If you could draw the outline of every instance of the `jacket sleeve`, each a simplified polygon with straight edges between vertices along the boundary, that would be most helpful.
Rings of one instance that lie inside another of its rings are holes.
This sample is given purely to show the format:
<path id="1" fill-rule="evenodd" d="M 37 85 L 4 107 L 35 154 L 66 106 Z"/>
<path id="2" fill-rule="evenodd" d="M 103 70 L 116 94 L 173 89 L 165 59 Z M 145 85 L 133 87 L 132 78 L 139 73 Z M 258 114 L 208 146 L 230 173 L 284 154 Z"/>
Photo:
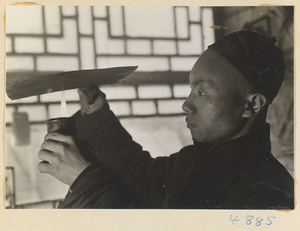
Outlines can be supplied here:
<path id="1" fill-rule="evenodd" d="M 68 193 L 65 198 L 64 201 L 60 202 L 58 208 L 62 209 L 65 208 L 90 208 L 88 209 L 97 208 L 116 208 L 120 209 L 125 208 L 142 208 L 140 203 L 124 183 L 119 175 L 112 169 L 106 167 L 100 162 L 94 162 L 83 171 L 71 186 Z"/>
<path id="2" fill-rule="evenodd" d="M 98 157 L 103 164 L 117 171 L 135 196 L 144 204 L 148 207 L 153 208 L 160 208 L 163 202 L 165 193 L 167 174 L 169 166 L 170 165 L 168 159 L 164 157 L 153 159 L 148 152 L 144 151 L 140 145 L 133 141 L 131 136 L 129 134 L 122 126 L 112 111 L 109 110 L 109 106 L 107 104 L 105 107 L 85 117 L 78 116 L 76 124 L 80 138 L 85 140 L 96 150 Z"/>

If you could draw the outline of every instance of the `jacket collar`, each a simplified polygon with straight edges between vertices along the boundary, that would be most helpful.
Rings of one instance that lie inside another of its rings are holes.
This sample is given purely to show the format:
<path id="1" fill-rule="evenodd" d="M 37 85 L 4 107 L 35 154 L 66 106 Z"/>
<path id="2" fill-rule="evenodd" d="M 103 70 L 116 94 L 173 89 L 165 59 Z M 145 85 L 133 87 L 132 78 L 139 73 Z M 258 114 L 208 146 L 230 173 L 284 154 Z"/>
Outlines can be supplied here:
<path id="1" fill-rule="evenodd" d="M 194 145 L 201 158 L 210 159 L 214 159 L 220 161 L 230 158 L 230 159 L 243 158 L 247 158 L 247 153 L 251 153 L 252 157 L 254 157 L 255 153 L 261 153 L 263 150 L 270 153 L 271 148 L 270 137 L 270 126 L 267 122 L 261 127 L 247 135 L 221 144 L 202 144 L 194 140 Z"/>

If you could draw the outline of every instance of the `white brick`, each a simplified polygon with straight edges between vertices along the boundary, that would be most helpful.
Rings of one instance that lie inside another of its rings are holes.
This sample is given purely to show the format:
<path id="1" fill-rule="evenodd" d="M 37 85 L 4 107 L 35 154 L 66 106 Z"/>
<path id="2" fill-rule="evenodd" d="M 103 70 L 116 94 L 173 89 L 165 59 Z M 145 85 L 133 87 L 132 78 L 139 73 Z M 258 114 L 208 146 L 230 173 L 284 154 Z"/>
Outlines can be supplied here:
<path id="1" fill-rule="evenodd" d="M 8 72 L 11 71 L 21 71 L 34 70 L 34 62 L 33 57 L 27 56 L 7 56 L 6 59 L 6 67 Z"/>
<path id="2" fill-rule="evenodd" d="M 81 67 L 83 69 L 95 69 L 95 60 L 94 47 L 93 40 L 90 38 L 81 38 L 80 41 L 80 49 Z"/>
<path id="3" fill-rule="evenodd" d="M 93 33 L 92 22 L 92 17 L 91 13 L 92 11 L 91 6 L 78 6 L 79 20 L 79 32 L 83 34 L 87 34 L 89 35 Z"/>
<path id="4" fill-rule="evenodd" d="M 142 86 L 139 86 L 138 88 L 138 92 L 139 98 L 168 98 L 172 97 L 172 94 L 170 86 L 166 85 L 146 85 Z"/>
<path id="5" fill-rule="evenodd" d="M 45 19 L 46 33 L 51 34 L 57 34 L 61 33 L 61 25 L 60 27 L 61 17 L 59 7 L 60 6 L 46 6 L 44 7 L 45 11 Z"/>
<path id="6" fill-rule="evenodd" d="M 214 30 L 210 28 L 210 27 L 214 25 L 213 17 L 213 13 L 212 9 L 206 8 L 205 7 L 202 11 L 203 17 L 202 15 L 203 20 L 202 25 L 203 29 L 204 41 L 203 40 L 204 45 L 204 49 L 207 49 L 208 46 L 215 42 Z"/>
<path id="7" fill-rule="evenodd" d="M 151 45 L 150 41 L 144 40 L 132 40 L 132 39 L 127 41 L 127 52 L 130 54 L 151 54 Z"/>
<path id="8" fill-rule="evenodd" d="M 53 105 L 49 105 L 49 118 L 56 118 L 61 117 L 61 109 L 60 104 L 51 104 Z"/>
<path id="9" fill-rule="evenodd" d="M 64 16 L 75 16 L 76 14 L 76 10 L 75 6 L 62 6 L 62 12 Z"/>
<path id="10" fill-rule="evenodd" d="M 124 54 L 125 50 L 125 45 L 123 40 L 117 40 L 109 39 L 107 24 L 106 22 L 97 20 L 96 22 L 95 20 L 95 34 L 96 48 L 97 54 Z"/>
<path id="11" fill-rule="evenodd" d="M 60 102 L 62 97 L 62 93 L 60 92 L 54 92 L 52 93 L 44 94 L 40 96 L 41 103 L 42 102 Z"/>
<path id="12" fill-rule="evenodd" d="M 125 8 L 125 13 L 126 31 L 128 35 L 134 37 L 138 36 L 155 37 L 168 37 L 174 38 L 175 34 L 174 28 L 173 11 L 173 7 L 169 6 L 151 7 L 147 6 L 143 7 L 135 7 L 129 6 Z"/>
<path id="13" fill-rule="evenodd" d="M 190 93 L 191 89 L 189 84 L 177 84 L 179 85 L 174 85 L 173 89 L 174 95 L 174 97 L 188 97 L 189 93 Z"/>
<path id="14" fill-rule="evenodd" d="M 68 104 L 67 102 L 67 108 L 68 116 L 72 116 L 74 114 L 79 110 L 80 110 L 80 105 L 79 103 L 75 104 Z"/>
<path id="15" fill-rule="evenodd" d="M 202 52 L 202 43 L 201 30 L 200 25 L 191 25 L 190 28 L 190 36 L 191 36 L 189 41 L 179 41 L 178 43 L 179 53 L 185 55 L 200 55 Z"/>
<path id="16" fill-rule="evenodd" d="M 109 102 L 110 108 L 117 116 L 125 115 L 129 115 L 131 114 L 131 110 L 130 106 L 128 102 Z"/>
<path id="17" fill-rule="evenodd" d="M 55 118 L 62 117 L 61 112 L 61 108 L 60 104 L 53 104 L 49 105 L 49 118 Z M 73 104 L 75 103 L 69 104 L 67 102 L 67 117 L 69 117 L 76 113 L 79 109 L 80 111 L 80 104 Z"/>
<path id="18" fill-rule="evenodd" d="M 176 54 L 176 45 L 175 41 L 158 40 L 154 40 L 153 44 L 154 54 Z"/>
<path id="19" fill-rule="evenodd" d="M 79 101 L 78 89 L 70 89 L 72 90 L 68 90 L 64 91 L 66 101 L 76 101 L 80 102 Z"/>
<path id="20" fill-rule="evenodd" d="M 10 37 L 6 37 L 6 52 L 8 53 L 12 52 L 12 39 Z"/>
<path id="21" fill-rule="evenodd" d="M 46 107 L 41 105 L 38 105 L 34 106 L 22 106 L 18 107 L 18 112 L 27 112 L 29 117 L 29 120 L 30 122 L 35 121 L 44 121 L 48 119 L 47 114 Z"/>
<path id="22" fill-rule="evenodd" d="M 172 57 L 171 60 L 171 70 L 174 71 L 190 71 L 192 68 L 195 62 L 197 61 L 198 57 Z"/>
<path id="23" fill-rule="evenodd" d="M 189 11 L 189 17 L 190 21 L 196 22 L 200 22 L 201 18 L 201 16 L 200 7 L 196 6 L 190 6 L 188 7 Z"/>
<path id="24" fill-rule="evenodd" d="M 51 56 L 42 56 L 37 58 L 37 70 L 42 71 L 70 71 L 77 70 L 79 69 L 79 65 L 77 57 Z"/>
<path id="25" fill-rule="evenodd" d="M 132 102 L 132 106 L 133 114 L 136 115 L 151 115 L 156 114 L 156 109 L 155 102 L 153 101 L 134 101 L 136 102 Z"/>
<path id="26" fill-rule="evenodd" d="M 20 37 L 16 37 L 15 40 L 15 51 L 19 53 L 27 53 L 25 52 L 32 53 L 40 53 L 44 52 L 44 41 L 42 38 L 26 37 L 28 38 Z"/>
<path id="27" fill-rule="evenodd" d="M 168 114 L 179 113 L 183 113 L 182 106 L 184 100 L 160 100 L 162 101 L 158 101 L 158 108 L 159 114 Z"/>
<path id="28" fill-rule="evenodd" d="M 61 107 L 60 103 L 56 104 L 53 104 L 49 105 L 49 118 L 53 118 L 62 117 L 61 111 Z M 71 116 L 79 110 L 80 110 L 80 106 L 79 102 L 77 103 L 68 103 L 67 101 L 67 116 Z M 60 102 L 59 100 L 58 102 Z"/>
<path id="29" fill-rule="evenodd" d="M 77 31 L 76 22 L 73 20 L 68 19 L 63 21 L 64 38 L 48 38 L 47 41 L 47 46 L 48 52 L 53 53 L 63 53 L 74 54 L 78 52 L 77 45 Z"/>
<path id="30" fill-rule="evenodd" d="M 136 94 L 135 88 L 133 86 L 129 86 L 123 85 L 125 86 L 101 86 L 100 89 L 105 93 L 108 100 L 111 99 L 134 99 L 137 97 Z"/>
<path id="31" fill-rule="evenodd" d="M 188 36 L 188 29 L 189 25 L 188 24 L 188 20 L 187 9 L 184 7 L 176 7 L 175 9 L 176 17 L 177 35 L 180 38 L 187 38 Z"/>
<path id="32" fill-rule="evenodd" d="M 12 33 L 25 34 L 42 34 L 43 32 L 42 7 L 40 6 L 7 6 L 6 9 L 6 33 L 8 34 Z"/>
<path id="33" fill-rule="evenodd" d="M 95 18 L 96 17 L 102 17 L 102 18 L 107 16 L 106 11 L 106 6 L 93 6 L 93 10 Z"/>
<path id="34" fill-rule="evenodd" d="M 114 36 L 120 36 L 124 35 L 123 25 L 122 10 L 121 6 L 111 6 L 110 8 L 109 6 L 110 20 L 110 24 L 111 34 Z"/>
<path id="35" fill-rule="evenodd" d="M 98 57 L 97 60 L 97 67 L 100 68 L 110 67 L 121 66 L 133 65 L 134 66 L 138 65 L 138 71 L 168 71 L 169 69 L 169 63 L 167 58 L 161 57 L 109 57 Z"/>
<path id="36" fill-rule="evenodd" d="M 8 123 L 12 123 L 13 121 L 13 112 L 15 111 L 14 107 L 11 107 L 7 106 L 6 109 L 6 115 L 5 122 Z"/>

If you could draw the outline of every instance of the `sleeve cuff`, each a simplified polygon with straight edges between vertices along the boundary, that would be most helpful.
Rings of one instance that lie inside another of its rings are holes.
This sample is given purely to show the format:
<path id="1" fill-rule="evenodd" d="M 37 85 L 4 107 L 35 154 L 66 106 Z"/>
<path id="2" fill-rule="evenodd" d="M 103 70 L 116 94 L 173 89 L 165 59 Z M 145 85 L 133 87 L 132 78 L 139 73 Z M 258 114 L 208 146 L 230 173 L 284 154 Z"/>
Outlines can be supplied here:
<path id="1" fill-rule="evenodd" d="M 106 103 L 102 108 L 98 110 L 91 114 L 82 117 L 80 111 L 79 111 L 74 115 L 76 119 L 76 127 L 78 138 L 81 138 L 85 140 L 89 140 L 91 135 L 97 130 L 101 127 L 102 127 L 105 122 L 109 119 L 110 112 L 108 103 Z"/>
<path id="2" fill-rule="evenodd" d="M 72 193 L 76 187 L 76 186 L 85 175 L 93 169 L 98 167 L 99 165 L 99 163 L 97 162 L 95 162 L 91 164 L 83 170 L 80 174 L 75 180 L 72 184 L 69 189 L 69 192 Z"/>

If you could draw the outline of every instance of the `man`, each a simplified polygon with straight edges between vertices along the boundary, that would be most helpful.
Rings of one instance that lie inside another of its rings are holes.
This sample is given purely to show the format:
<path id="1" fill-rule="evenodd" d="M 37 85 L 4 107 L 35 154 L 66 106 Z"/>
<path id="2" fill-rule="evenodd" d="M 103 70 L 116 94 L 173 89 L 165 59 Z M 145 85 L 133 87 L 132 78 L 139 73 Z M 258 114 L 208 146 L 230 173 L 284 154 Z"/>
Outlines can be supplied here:
<path id="1" fill-rule="evenodd" d="M 201 56 L 192 68 L 189 78 L 192 91 L 183 105 L 183 110 L 187 113 L 186 122 L 194 141 L 194 145 L 185 147 L 178 152 L 168 157 L 160 157 L 153 159 L 139 144 L 135 143 L 110 110 L 103 92 L 92 105 L 88 105 L 88 97 L 83 89 L 79 90 L 81 111 L 74 115 L 77 121 L 78 138 L 88 141 L 93 148 L 99 160 L 93 163 L 88 162 L 78 146 L 75 138 L 55 133 L 47 134 L 38 156 L 49 163 L 41 162 L 38 166 L 40 171 L 51 175 L 71 186 L 65 200 L 60 204 L 59 208 L 148 208 L 253 209 L 294 209 L 293 193 L 293 179 L 286 170 L 271 154 L 269 125 L 265 122 L 268 107 L 276 96 L 284 77 L 284 64 L 279 49 L 274 45 L 275 41 L 253 32 L 235 32 L 211 45 Z"/>

